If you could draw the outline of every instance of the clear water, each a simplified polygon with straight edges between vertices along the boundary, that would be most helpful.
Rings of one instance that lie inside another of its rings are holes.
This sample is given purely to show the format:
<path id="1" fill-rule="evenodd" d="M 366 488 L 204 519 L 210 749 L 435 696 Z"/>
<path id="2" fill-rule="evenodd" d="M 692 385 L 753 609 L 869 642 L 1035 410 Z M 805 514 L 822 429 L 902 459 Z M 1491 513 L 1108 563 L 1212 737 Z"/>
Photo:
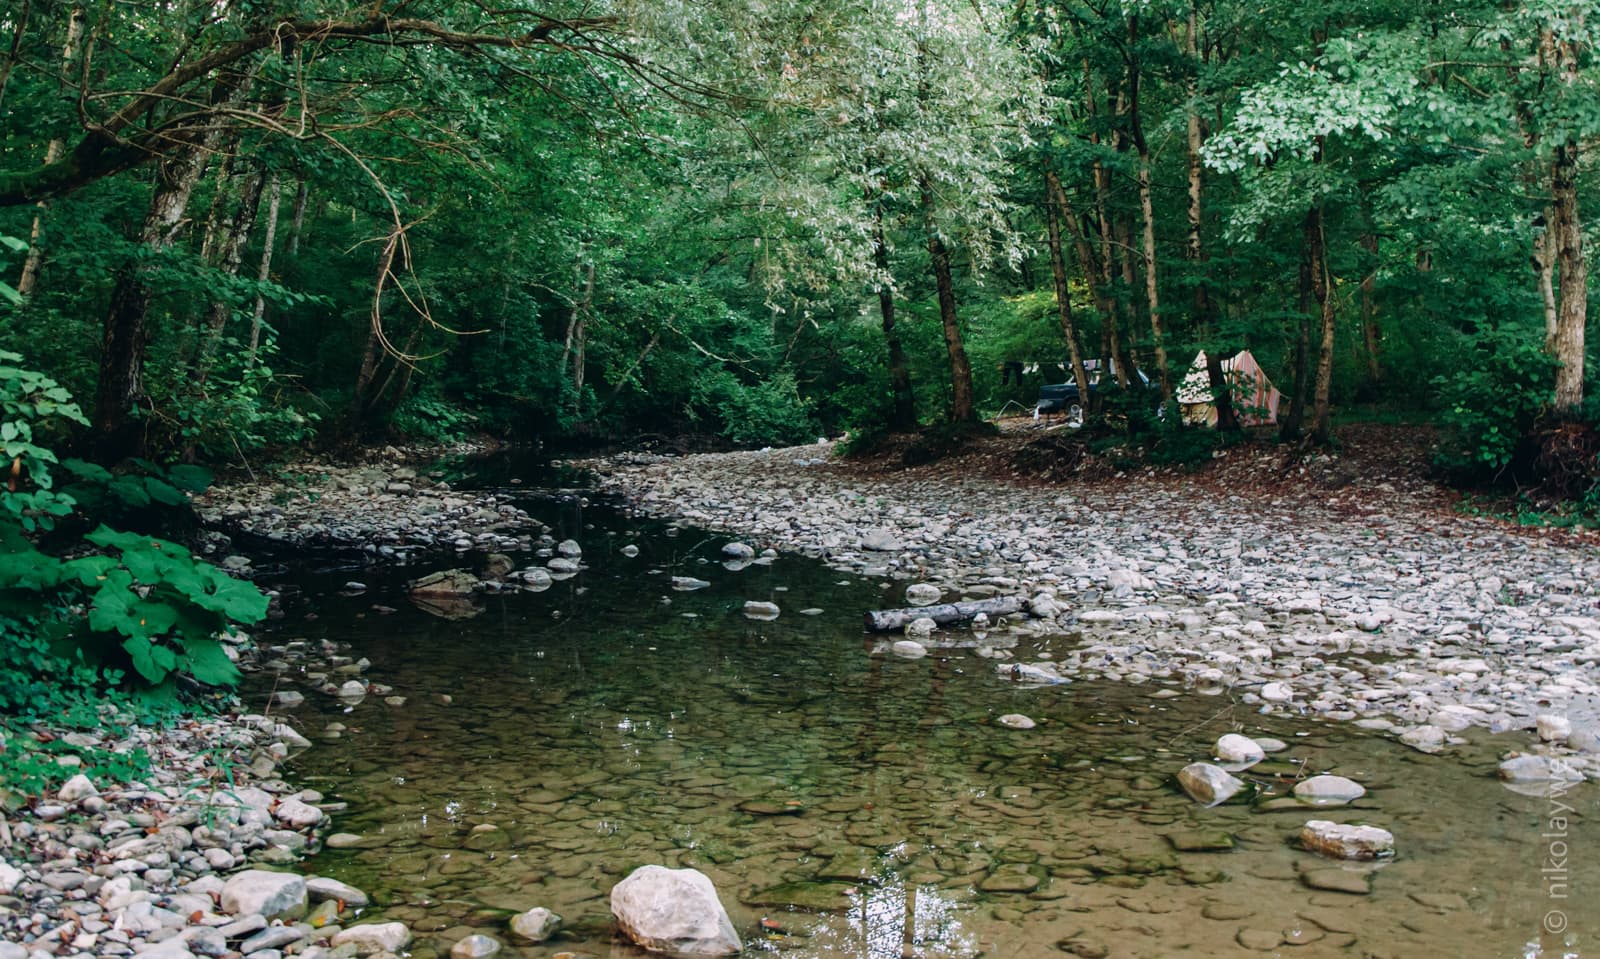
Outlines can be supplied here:
<path id="1" fill-rule="evenodd" d="M 352 882 L 376 897 L 366 918 L 401 919 L 417 930 L 416 955 L 428 959 L 470 932 L 488 932 L 525 957 L 643 955 L 612 936 L 609 888 L 637 865 L 695 866 L 713 879 L 749 950 L 815 957 L 1235 956 L 1252 950 L 1311 956 L 1580 956 L 1600 953 L 1600 827 L 1592 783 L 1555 800 L 1512 793 L 1493 778 L 1498 754 L 1523 740 L 1488 737 L 1436 758 L 1350 727 L 1260 716 L 1219 696 L 1151 697 L 1161 686 L 1086 682 L 1042 689 L 1008 685 L 970 644 L 915 661 L 888 656 L 860 628 L 862 610 L 899 604 L 901 591 L 792 557 L 732 572 L 719 564 L 720 537 L 638 521 L 571 498 L 541 503 L 545 519 L 582 543 L 591 569 L 544 592 L 487 597 L 481 616 L 454 622 L 431 617 L 406 603 L 398 573 L 358 598 L 336 595 L 347 574 L 300 580 L 303 594 L 270 640 L 334 638 L 373 662 L 368 676 L 408 698 L 397 708 L 372 697 L 351 709 L 315 694 L 297 716 L 313 738 L 330 722 L 350 727 L 296 761 L 295 779 L 349 804 L 334 828 L 366 837 L 359 848 L 322 851 L 305 868 Z M 1229 730 L 1280 738 L 1292 747 L 1246 776 L 1281 795 L 1300 772 L 1338 772 L 1366 783 L 1369 796 L 1345 810 L 1266 811 L 1247 805 L 1202 809 L 1177 790 L 1172 775 Z M 1397 835 L 1398 857 L 1380 865 L 1343 865 L 1297 849 L 1290 839 L 1308 818 L 1372 821 Z M 505 927 L 509 913 L 543 905 L 566 918 L 565 933 L 545 945 L 519 945 Z M 1027 660 L 1068 650 L 1076 637 L 1014 639 L 992 633 L 984 642 Z M 744 600 L 773 600 L 784 612 L 772 623 L 744 618 Z M 674 592 L 671 575 L 710 579 L 710 589 Z M 994 722 L 1015 711 L 1040 725 L 1016 732 Z M 1354 882 L 1367 895 L 1312 888 Z"/>

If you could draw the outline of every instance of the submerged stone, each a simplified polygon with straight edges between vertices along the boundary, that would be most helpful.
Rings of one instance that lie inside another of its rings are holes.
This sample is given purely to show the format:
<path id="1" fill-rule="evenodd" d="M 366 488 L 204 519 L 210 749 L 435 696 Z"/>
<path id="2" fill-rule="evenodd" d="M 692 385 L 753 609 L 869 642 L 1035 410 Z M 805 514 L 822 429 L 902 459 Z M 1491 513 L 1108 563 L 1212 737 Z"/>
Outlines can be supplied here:
<path id="1" fill-rule="evenodd" d="M 1185 767 L 1178 774 L 1179 784 L 1196 801 L 1209 806 L 1225 802 L 1244 789 L 1245 784 L 1221 768 L 1211 764 L 1197 762 Z"/>
<path id="2" fill-rule="evenodd" d="M 1233 835 L 1223 831 L 1206 831 L 1194 830 L 1170 833 L 1166 837 L 1176 851 L 1183 852 L 1218 852 L 1231 850 L 1236 846 Z"/>
<path id="3" fill-rule="evenodd" d="M 829 912 L 840 911 L 850 908 L 855 887 L 845 882 L 837 881 L 799 882 L 786 883 L 754 891 L 741 899 L 745 905 L 778 908 L 788 908 L 811 912 Z"/>

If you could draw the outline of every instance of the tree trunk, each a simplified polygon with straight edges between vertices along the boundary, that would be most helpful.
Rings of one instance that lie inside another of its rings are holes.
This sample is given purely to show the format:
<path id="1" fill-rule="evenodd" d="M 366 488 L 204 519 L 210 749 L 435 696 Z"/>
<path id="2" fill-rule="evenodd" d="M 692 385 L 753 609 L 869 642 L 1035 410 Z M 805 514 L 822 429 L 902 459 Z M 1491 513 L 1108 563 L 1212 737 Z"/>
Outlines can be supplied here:
<path id="1" fill-rule="evenodd" d="M 43 248 L 41 242 L 43 219 L 50 206 L 50 200 L 39 200 L 30 233 L 29 248 L 16 289 L 19 294 L 25 297 L 30 295 L 36 287 L 42 261 Z M 74 5 L 69 15 L 60 76 L 60 86 L 64 91 L 71 80 L 71 70 L 81 48 L 85 18 L 83 4 Z M 62 138 L 52 138 L 47 145 L 45 164 L 51 164 L 61 159 L 65 145 Z"/>
<path id="2" fill-rule="evenodd" d="M 1134 231 L 1131 216 L 1116 217 L 1115 225 L 1117 240 L 1115 250 L 1119 265 L 1123 295 L 1127 297 L 1127 312 L 1130 331 L 1137 328 L 1137 308 L 1133 299 L 1137 283 L 1136 269 L 1132 256 Z M 1133 371 L 1139 368 L 1139 358 L 1132 344 L 1122 344 L 1115 329 L 1111 345 L 1116 364 L 1117 381 L 1120 387 L 1126 388 L 1134 378 Z"/>
<path id="3" fill-rule="evenodd" d="M 890 429 L 897 431 L 907 431 L 915 429 L 917 425 L 914 394 L 910 377 L 908 360 L 896 328 L 895 305 L 881 206 L 874 202 L 874 260 L 879 276 L 877 281 L 881 323 L 888 350 L 888 369 L 892 400 Z"/>
<path id="4" fill-rule="evenodd" d="M 1023 612 L 1027 602 L 1019 596 L 1006 596 L 947 604 L 887 610 L 869 611 L 863 614 L 864 630 L 868 632 L 885 632 L 904 628 L 916 619 L 927 618 L 941 625 L 969 620 L 981 613 L 993 617 Z"/>
<path id="5" fill-rule="evenodd" d="M 1575 141 L 1555 148 L 1551 166 L 1552 224 L 1558 280 L 1558 313 L 1552 355 L 1561 364 L 1556 374 L 1553 408 L 1558 415 L 1575 415 L 1581 406 L 1584 393 L 1585 333 L 1587 302 L 1587 272 L 1578 207 L 1578 171 L 1579 149 Z"/>
<path id="6" fill-rule="evenodd" d="M 1071 309 L 1070 291 L 1061 239 L 1061 226 L 1064 221 L 1070 223 L 1073 219 L 1066 195 L 1059 178 L 1053 170 L 1046 173 L 1047 195 L 1046 199 L 1049 247 L 1058 307 L 1058 315 L 1063 337 L 1067 343 L 1072 376 L 1077 386 L 1080 403 L 1086 403 L 1091 393 Z"/>
<path id="7" fill-rule="evenodd" d="M 382 328 L 381 291 L 387 287 L 400 247 L 400 237 L 392 236 L 380 252 L 374 278 L 375 290 L 379 291 L 373 300 L 369 320 L 369 333 L 352 398 L 351 414 L 355 433 L 361 433 L 371 413 L 376 409 L 381 393 L 377 379 L 386 352 Z"/>
<path id="8" fill-rule="evenodd" d="M 1535 237 L 1533 262 L 1541 298 L 1544 323 L 1544 351 L 1554 356 L 1559 325 L 1559 307 L 1555 287 L 1556 243 L 1555 232 L 1555 210 L 1547 207 L 1542 231 Z"/>
<path id="9" fill-rule="evenodd" d="M 1318 443 L 1325 445 L 1331 441 L 1331 383 L 1335 333 L 1336 303 L 1332 288 L 1332 279 L 1327 260 L 1327 248 L 1322 214 L 1319 208 L 1316 212 L 1316 256 L 1312 258 L 1313 293 L 1319 308 L 1321 323 L 1313 408 L 1312 438 Z"/>
<path id="10" fill-rule="evenodd" d="M 1376 318 L 1375 295 L 1375 279 L 1378 268 L 1379 239 L 1370 222 L 1360 239 L 1360 246 L 1369 254 L 1370 261 L 1363 273 L 1359 288 L 1362 331 L 1365 356 L 1369 378 L 1375 383 L 1382 379 L 1382 372 L 1379 360 L 1379 331 Z"/>
<path id="11" fill-rule="evenodd" d="M 1201 61 L 1198 14 L 1196 7 L 1191 5 L 1188 14 L 1185 36 L 1185 51 L 1193 63 L 1195 72 L 1187 82 L 1186 135 L 1188 243 L 1187 253 L 1193 275 L 1193 306 L 1196 323 L 1205 344 L 1207 378 L 1216 415 L 1216 429 L 1225 432 L 1236 432 L 1240 426 L 1234 407 L 1231 386 L 1224 372 L 1223 362 L 1231 352 L 1225 354 L 1216 340 L 1216 311 L 1211 298 L 1208 259 L 1204 242 L 1204 172 L 1203 153 L 1205 130 L 1199 111 L 1199 90 L 1197 77 Z"/>
<path id="12" fill-rule="evenodd" d="M 292 257 L 297 255 L 302 235 L 308 197 L 308 185 L 306 180 L 301 179 L 298 184 L 292 212 L 290 235 L 287 244 L 286 253 Z"/>
<path id="13" fill-rule="evenodd" d="M 1287 442 L 1301 438 L 1309 382 L 1308 369 L 1308 357 L 1310 346 L 1311 309 L 1314 298 L 1313 264 L 1320 261 L 1321 254 L 1317 247 L 1320 243 L 1321 233 L 1318 210 L 1314 208 L 1307 214 L 1303 230 L 1305 245 L 1299 276 L 1299 306 L 1300 318 L 1293 356 L 1293 369 L 1294 383 L 1288 415 L 1281 420 L 1280 437 Z"/>
<path id="14" fill-rule="evenodd" d="M 965 350 L 957 313 L 949 252 L 938 229 L 934 194 L 929 179 L 925 175 L 920 178 L 920 198 L 927 238 L 926 243 L 935 280 L 941 320 L 951 371 L 952 398 L 951 421 L 957 423 L 975 423 L 977 419 L 970 363 Z"/>
<path id="15" fill-rule="evenodd" d="M 104 329 L 93 421 L 93 430 L 97 456 L 111 462 L 142 450 L 142 437 L 132 411 L 147 404 L 141 375 L 149 336 L 147 316 L 152 294 L 146 282 L 153 267 L 150 263 L 133 261 L 123 265 L 117 276 Z M 156 186 L 140 234 L 140 245 L 153 254 L 172 247 L 194 187 L 202 175 L 209 153 L 201 144 L 172 154 L 159 165 Z"/>
<path id="16" fill-rule="evenodd" d="M 1097 157 L 1093 162 L 1092 171 L 1095 188 L 1095 209 L 1099 238 L 1101 273 L 1101 288 L 1105 304 L 1103 336 L 1105 353 L 1109 356 L 1118 385 L 1126 388 L 1128 372 L 1120 338 L 1121 301 L 1114 291 L 1114 251 L 1117 247 L 1110 208 L 1110 177 L 1102 162 Z M 1090 61 L 1085 57 L 1083 64 L 1088 115 L 1092 119 L 1098 115 L 1098 103 L 1094 90 L 1094 75 Z M 1096 123 L 1091 128 L 1091 142 L 1097 146 L 1101 143 Z"/>
<path id="17" fill-rule="evenodd" d="M 596 267 L 585 243 L 580 252 L 580 294 L 572 303 L 566 328 L 561 363 L 562 375 L 567 376 L 569 361 L 572 365 L 570 379 L 574 392 L 572 406 L 575 415 L 581 407 L 586 347 L 586 319 L 592 303 Z"/>
<path id="18" fill-rule="evenodd" d="M 1173 394 L 1164 339 L 1165 335 L 1159 298 L 1153 204 L 1151 194 L 1150 158 L 1147 151 L 1141 149 L 1138 179 L 1143 228 L 1143 258 L 1149 319 L 1153 339 L 1154 361 L 1159 372 L 1159 380 L 1164 404 L 1170 404 Z"/>
<path id="19" fill-rule="evenodd" d="M 269 196 L 268 216 L 265 231 L 262 254 L 257 274 L 257 284 L 264 284 L 269 280 L 281 203 L 282 184 L 277 174 L 273 174 L 268 192 Z M 253 306 L 246 369 L 253 369 L 257 363 L 260 341 L 260 336 L 265 314 L 265 297 L 258 291 Z"/>
<path id="20" fill-rule="evenodd" d="M 223 274 L 230 277 L 237 276 L 242 265 L 244 250 L 254 225 L 267 175 L 265 169 L 256 169 L 244 175 L 236 207 L 231 216 L 225 217 L 216 231 L 212 253 L 214 266 Z M 207 326 L 195 369 L 195 383 L 203 388 L 209 376 L 229 318 L 234 310 L 231 304 L 219 298 L 209 305 Z"/>

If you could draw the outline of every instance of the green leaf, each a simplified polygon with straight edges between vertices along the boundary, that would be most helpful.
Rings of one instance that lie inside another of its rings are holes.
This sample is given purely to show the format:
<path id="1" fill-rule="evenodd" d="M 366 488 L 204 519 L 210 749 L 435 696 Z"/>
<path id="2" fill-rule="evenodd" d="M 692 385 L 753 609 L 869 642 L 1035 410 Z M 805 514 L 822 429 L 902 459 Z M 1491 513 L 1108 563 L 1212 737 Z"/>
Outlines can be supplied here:
<path id="1" fill-rule="evenodd" d="M 228 657 L 222 644 L 217 640 L 210 638 L 191 638 L 184 641 L 185 652 L 184 661 L 185 668 L 196 679 L 205 684 L 217 686 L 235 686 L 240 678 L 239 670 Z"/>
<path id="2" fill-rule="evenodd" d="M 131 637 L 122 644 L 124 649 L 130 654 L 135 669 L 150 683 L 162 683 L 178 664 L 178 656 L 174 651 L 154 643 L 143 637 Z"/>
<path id="3" fill-rule="evenodd" d="M 183 492 L 164 481 L 154 477 L 145 477 L 144 482 L 145 489 L 151 499 L 166 505 L 183 505 L 187 500 Z"/>
<path id="4" fill-rule="evenodd" d="M 212 471 L 201 466 L 181 464 L 171 467 L 167 472 L 167 479 L 177 488 L 194 493 L 204 492 L 213 483 L 214 475 Z"/>
<path id="5" fill-rule="evenodd" d="M 113 479 L 113 475 L 102 466 L 78 458 L 69 458 L 61 462 L 61 466 L 70 473 L 78 478 L 88 482 L 103 484 L 110 483 Z"/>

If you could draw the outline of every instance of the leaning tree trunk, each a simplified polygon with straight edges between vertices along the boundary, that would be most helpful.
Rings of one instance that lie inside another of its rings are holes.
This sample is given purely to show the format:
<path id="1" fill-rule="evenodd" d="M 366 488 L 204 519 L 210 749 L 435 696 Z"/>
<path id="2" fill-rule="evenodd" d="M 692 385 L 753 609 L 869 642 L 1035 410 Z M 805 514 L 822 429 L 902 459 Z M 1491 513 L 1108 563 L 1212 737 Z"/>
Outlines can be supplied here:
<path id="1" fill-rule="evenodd" d="M 1551 166 L 1552 224 L 1558 280 L 1558 313 L 1552 355 L 1560 364 L 1556 374 L 1553 409 L 1559 415 L 1575 415 L 1582 405 L 1584 392 L 1585 332 L 1587 301 L 1587 271 L 1578 207 L 1578 145 L 1574 142 L 1555 148 Z"/>
<path id="2" fill-rule="evenodd" d="M 1195 319 L 1205 340 L 1216 334 L 1216 310 L 1211 298 L 1208 259 L 1204 242 L 1204 172 L 1203 153 L 1205 130 L 1199 111 L 1199 87 L 1196 73 L 1187 82 L 1188 105 L 1186 118 L 1187 204 L 1188 232 L 1187 253 L 1193 275 L 1193 303 Z M 1223 367 L 1224 355 L 1213 340 L 1205 349 L 1207 378 L 1216 414 L 1216 429 L 1225 432 L 1235 432 L 1241 427 L 1235 411 L 1231 387 Z M 1185 51 L 1198 69 L 1201 57 L 1197 8 L 1190 6 L 1185 33 Z"/>
<path id="3" fill-rule="evenodd" d="M 1047 195 L 1046 199 L 1049 245 L 1058 309 L 1058 316 L 1063 336 L 1067 343 L 1072 376 L 1077 387 L 1081 403 L 1086 404 L 1090 394 L 1089 385 L 1070 303 L 1070 290 L 1062 246 L 1061 229 L 1063 221 L 1070 223 L 1073 215 L 1059 177 L 1053 170 L 1046 173 Z"/>
<path id="4" fill-rule="evenodd" d="M 970 363 L 965 350 L 956 307 L 949 251 L 938 229 L 934 193 L 925 174 L 920 181 L 921 203 L 932 270 L 935 280 L 941 319 L 951 371 L 952 396 L 951 421 L 957 423 L 975 423 L 977 419 Z"/>
<path id="5" fill-rule="evenodd" d="M 282 191 L 282 184 L 277 174 L 273 174 L 269 191 L 269 206 L 262 253 L 257 273 L 258 286 L 269 281 L 279 217 Z M 258 289 L 252 312 L 248 350 L 246 360 L 246 369 L 253 369 L 257 362 L 266 304 L 265 297 Z"/>
<path id="6" fill-rule="evenodd" d="M 267 174 L 264 169 L 256 169 L 244 175 L 235 209 L 217 227 L 211 261 L 221 274 L 231 277 L 237 276 L 242 265 L 245 248 L 256 219 Z M 229 318 L 234 310 L 231 304 L 219 298 L 212 301 L 208 310 L 207 326 L 196 362 L 194 376 L 196 385 L 202 389 L 208 379 Z"/>
<path id="7" fill-rule="evenodd" d="M 146 282 L 153 268 L 149 261 L 125 263 L 117 275 L 104 330 L 92 426 L 98 455 L 109 462 L 141 451 L 142 439 L 133 411 L 147 404 L 141 375 L 149 336 L 147 321 L 152 294 Z M 157 183 L 140 234 L 140 245 L 151 254 L 165 251 L 173 245 L 193 190 L 204 170 L 210 151 L 198 144 L 175 153 L 157 167 Z"/>
<path id="8" fill-rule="evenodd" d="M 29 296 L 36 287 L 42 263 L 43 250 L 41 239 L 44 217 L 50 206 L 50 200 L 41 200 L 37 203 L 30 233 L 29 248 L 16 289 L 21 296 Z M 84 22 L 84 6 L 80 3 L 74 5 L 69 15 L 59 83 L 60 88 L 65 91 L 72 80 L 72 67 L 82 45 Z M 63 138 L 50 139 L 46 150 L 45 165 L 61 160 L 65 144 Z"/>
<path id="9" fill-rule="evenodd" d="M 888 369 L 892 401 L 890 426 L 893 431 L 908 431 L 917 427 L 914 393 L 910 377 L 909 362 L 896 327 L 895 304 L 881 207 L 874 203 L 874 263 L 879 275 L 877 283 L 881 322 L 888 353 Z"/>

